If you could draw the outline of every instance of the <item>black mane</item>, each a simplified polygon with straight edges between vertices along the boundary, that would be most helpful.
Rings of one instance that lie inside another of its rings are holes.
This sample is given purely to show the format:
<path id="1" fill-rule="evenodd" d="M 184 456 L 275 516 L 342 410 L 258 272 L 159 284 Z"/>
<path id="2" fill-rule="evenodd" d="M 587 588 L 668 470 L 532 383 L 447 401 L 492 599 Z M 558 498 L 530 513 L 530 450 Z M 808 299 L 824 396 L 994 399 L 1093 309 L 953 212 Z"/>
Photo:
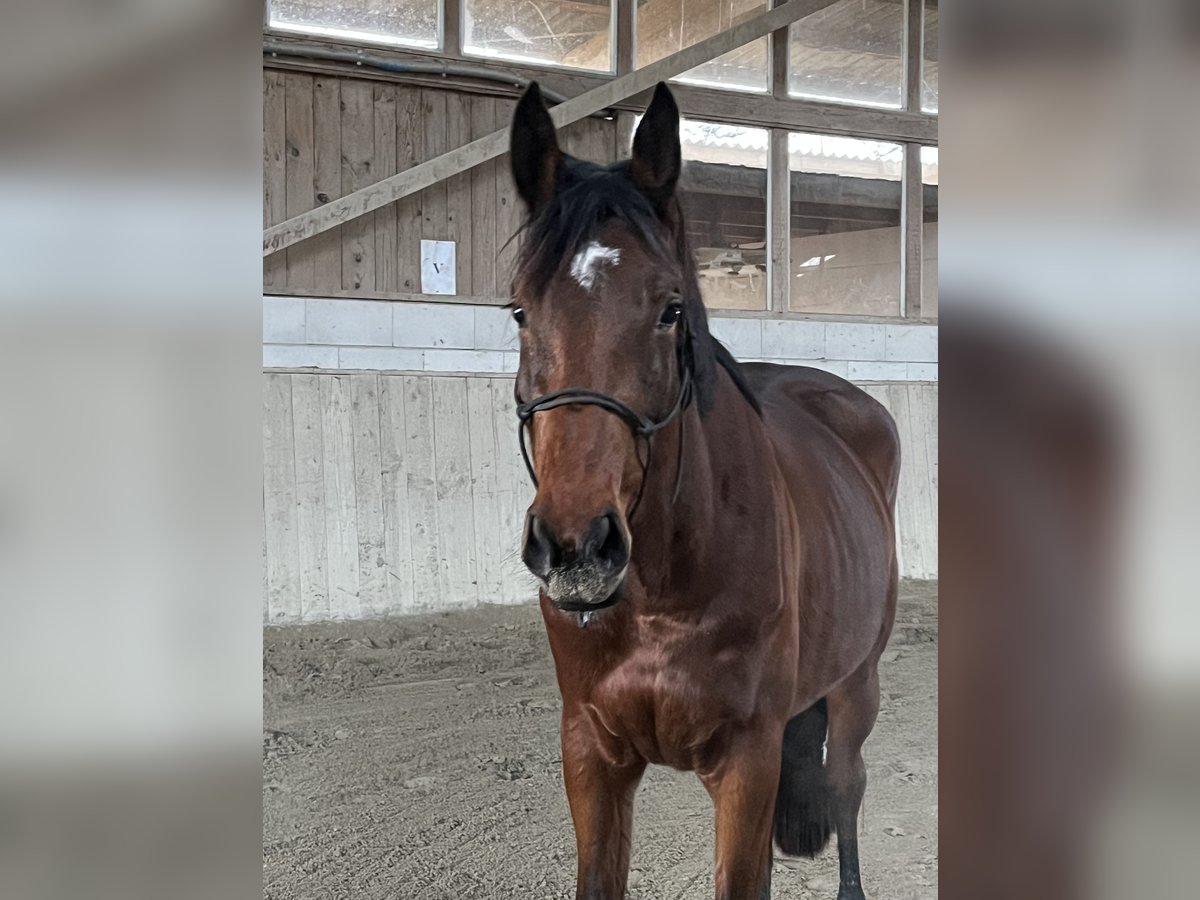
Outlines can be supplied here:
<path id="1" fill-rule="evenodd" d="M 554 195 L 536 215 L 526 220 L 517 234 L 523 236 L 516 263 L 514 286 L 541 295 L 565 259 L 571 259 L 593 239 L 602 226 L 611 221 L 621 222 L 655 259 L 678 262 L 683 271 L 682 299 L 688 329 L 697 403 L 702 414 L 712 409 L 717 365 L 725 369 L 752 407 L 761 414 L 761 409 L 737 362 L 726 347 L 709 334 L 706 311 L 701 297 L 694 256 L 686 236 L 679 200 L 672 198 L 665 222 L 630 178 L 630 160 L 603 166 L 564 155 Z"/>

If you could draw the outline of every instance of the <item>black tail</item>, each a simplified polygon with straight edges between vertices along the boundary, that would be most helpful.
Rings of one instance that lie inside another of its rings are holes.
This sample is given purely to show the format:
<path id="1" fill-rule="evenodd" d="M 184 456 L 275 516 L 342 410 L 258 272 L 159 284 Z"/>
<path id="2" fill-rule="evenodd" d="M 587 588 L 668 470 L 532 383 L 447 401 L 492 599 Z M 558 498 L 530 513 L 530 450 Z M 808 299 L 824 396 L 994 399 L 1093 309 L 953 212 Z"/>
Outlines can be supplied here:
<path id="1" fill-rule="evenodd" d="M 780 851 L 789 855 L 814 857 L 824 848 L 833 830 L 828 790 L 823 760 L 823 746 L 826 736 L 827 719 L 826 702 L 823 698 L 811 707 L 788 722 L 784 734 L 781 772 L 774 817 L 774 838 Z"/>

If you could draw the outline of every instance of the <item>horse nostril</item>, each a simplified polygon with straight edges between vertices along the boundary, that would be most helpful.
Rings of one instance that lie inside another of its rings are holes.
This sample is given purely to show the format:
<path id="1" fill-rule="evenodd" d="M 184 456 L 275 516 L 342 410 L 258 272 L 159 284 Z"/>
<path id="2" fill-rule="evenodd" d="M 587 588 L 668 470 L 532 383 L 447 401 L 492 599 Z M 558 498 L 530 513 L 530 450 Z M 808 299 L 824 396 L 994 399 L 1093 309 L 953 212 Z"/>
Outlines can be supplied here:
<path id="1" fill-rule="evenodd" d="M 522 553 L 522 560 L 533 574 L 543 578 L 551 571 L 561 564 L 561 549 L 543 520 L 531 511 L 528 517 L 525 542 Z"/>
<path id="2" fill-rule="evenodd" d="M 615 515 L 610 512 L 593 520 L 589 528 L 582 547 L 582 557 L 607 566 L 615 570 L 621 569 L 627 564 L 629 557 L 628 549 L 624 534 Z"/>

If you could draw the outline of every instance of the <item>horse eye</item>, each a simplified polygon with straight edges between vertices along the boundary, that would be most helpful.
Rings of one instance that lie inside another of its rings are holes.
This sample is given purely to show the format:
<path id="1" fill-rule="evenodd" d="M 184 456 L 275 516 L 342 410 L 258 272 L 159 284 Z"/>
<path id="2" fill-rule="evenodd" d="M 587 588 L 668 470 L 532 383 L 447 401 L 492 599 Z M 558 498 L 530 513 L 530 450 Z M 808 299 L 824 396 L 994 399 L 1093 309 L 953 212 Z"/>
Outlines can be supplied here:
<path id="1" fill-rule="evenodd" d="M 665 307 L 659 318 L 658 323 L 659 327 L 664 328 L 668 328 L 679 322 L 682 317 L 683 311 L 682 303 L 676 302 L 672 302 Z"/>
<path id="2" fill-rule="evenodd" d="M 518 327 L 524 327 L 526 320 L 524 309 L 521 307 L 514 307 L 512 310 L 512 315 Z"/>

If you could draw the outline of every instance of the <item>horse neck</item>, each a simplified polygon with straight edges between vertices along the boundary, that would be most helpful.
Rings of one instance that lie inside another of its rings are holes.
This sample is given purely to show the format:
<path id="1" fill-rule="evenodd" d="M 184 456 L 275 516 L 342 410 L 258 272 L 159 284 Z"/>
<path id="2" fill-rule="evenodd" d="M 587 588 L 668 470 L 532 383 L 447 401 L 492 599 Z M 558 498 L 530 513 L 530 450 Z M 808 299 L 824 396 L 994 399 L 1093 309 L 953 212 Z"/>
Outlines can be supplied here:
<path id="1" fill-rule="evenodd" d="M 652 603 L 671 602 L 669 594 L 703 584 L 740 561 L 732 558 L 729 549 L 739 543 L 729 531 L 730 524 L 720 513 L 731 496 L 748 502 L 754 495 L 753 460 L 760 459 L 765 466 L 766 438 L 761 421 L 722 366 L 717 366 L 713 408 L 702 417 L 696 403 L 689 406 L 678 423 L 661 433 L 662 442 L 653 449 L 652 468 L 642 500 L 631 524 L 633 560 Z M 675 496 L 676 468 L 681 430 L 685 433 L 679 493 Z"/>

